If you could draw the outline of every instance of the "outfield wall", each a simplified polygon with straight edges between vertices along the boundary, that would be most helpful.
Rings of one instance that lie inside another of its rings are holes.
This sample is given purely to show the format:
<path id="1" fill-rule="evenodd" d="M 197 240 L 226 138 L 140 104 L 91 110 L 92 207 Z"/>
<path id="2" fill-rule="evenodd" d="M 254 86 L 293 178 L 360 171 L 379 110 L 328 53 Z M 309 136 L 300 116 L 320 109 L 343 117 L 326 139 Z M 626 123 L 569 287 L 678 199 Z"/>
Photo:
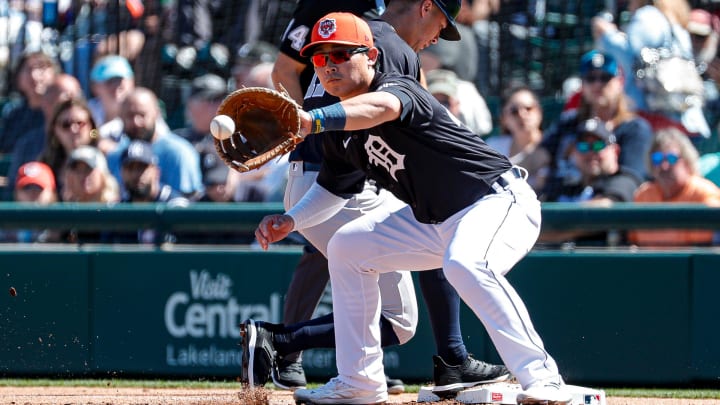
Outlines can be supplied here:
<path id="1" fill-rule="evenodd" d="M 242 248 L 221 251 L 184 249 L 166 250 L 99 248 L 1 251 L 0 338 L 0 374 L 9 377 L 37 375 L 59 377 L 82 376 L 216 378 L 236 378 L 240 373 L 239 323 L 247 317 L 281 322 L 284 292 L 300 255 L 300 248 L 288 247 L 265 252 Z M 720 258 L 715 251 L 640 252 L 616 251 L 534 251 L 508 275 L 525 301 L 547 348 L 556 358 L 568 382 L 587 385 L 684 385 L 697 382 L 716 384 L 720 376 L 720 347 L 717 343 L 720 314 L 716 291 L 720 281 Z M 430 381 L 434 344 L 422 301 L 418 335 L 407 345 L 386 349 L 387 374 L 408 380 Z M 500 361 L 479 322 L 467 308 L 463 308 L 463 331 L 468 349 L 478 357 Z M 319 380 L 334 374 L 334 355 L 332 350 L 314 350 L 305 353 L 306 372 Z M 17 291 L 16 297 L 9 293 L 10 286 Z"/>

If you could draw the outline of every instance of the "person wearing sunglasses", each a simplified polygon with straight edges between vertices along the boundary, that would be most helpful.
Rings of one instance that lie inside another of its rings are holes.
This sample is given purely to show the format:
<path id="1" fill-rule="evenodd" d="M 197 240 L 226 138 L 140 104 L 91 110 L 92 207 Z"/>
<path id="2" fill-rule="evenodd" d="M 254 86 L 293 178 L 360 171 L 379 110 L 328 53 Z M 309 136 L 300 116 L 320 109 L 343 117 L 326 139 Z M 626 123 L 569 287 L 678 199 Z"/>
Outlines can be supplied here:
<path id="1" fill-rule="evenodd" d="M 579 182 L 566 184 L 562 187 L 555 189 L 555 193 L 546 195 L 546 202 L 571 202 L 594 205 L 607 206 L 617 202 L 632 202 L 634 192 L 643 181 L 633 173 L 619 164 L 620 146 L 617 142 L 614 134 L 607 128 L 606 123 L 594 117 L 580 124 L 577 130 L 578 134 L 575 142 L 571 147 L 570 158 L 578 169 L 581 177 Z M 608 236 L 619 235 L 614 232 L 590 232 L 582 230 L 557 232 L 543 232 L 539 240 L 544 243 L 572 243 L 576 245 L 598 245 L 602 246 L 608 244 Z M 621 240 L 610 242 L 619 243 L 624 240 L 624 234 L 619 234 Z"/>
<path id="2" fill-rule="evenodd" d="M 64 179 L 63 172 L 69 156 L 76 149 L 82 146 L 90 146 L 97 147 L 99 139 L 91 112 L 84 99 L 80 98 L 72 98 L 60 103 L 54 110 L 54 114 L 49 122 L 43 150 L 40 155 L 39 160 L 47 164 L 52 168 L 58 182 L 58 193 L 62 196 L 64 183 L 60 180 Z"/>
<path id="3" fill-rule="evenodd" d="M 712 206 L 720 206 L 720 188 L 700 175 L 698 169 L 698 153 L 688 137 L 679 130 L 671 128 L 658 131 L 648 157 L 648 163 L 653 175 L 653 180 L 643 183 L 635 193 L 634 201 L 638 203 L 694 203 Z M 666 229 L 664 230 L 634 230 L 628 233 L 630 242 L 639 246 L 707 246 L 713 244 L 715 234 L 712 230 Z"/>
<path id="4" fill-rule="evenodd" d="M 421 291 L 425 300 L 436 346 L 436 355 L 432 356 L 434 391 L 438 396 L 454 396 L 459 390 L 486 382 L 510 378 L 506 367 L 481 361 L 468 354 L 460 327 L 460 298 L 445 277 L 441 269 L 421 273 L 418 278 Z M 376 69 L 381 71 L 398 72 L 422 80 L 417 51 L 437 42 L 439 38 L 456 41 L 459 37 L 454 19 L 460 9 L 461 2 L 457 0 L 392 0 L 380 19 L 370 19 L 369 24 L 374 45 L 380 50 Z M 366 182 L 361 193 L 352 196 L 347 205 L 328 221 L 299 231 L 313 246 L 306 249 L 288 288 L 283 316 L 286 326 L 309 319 L 316 307 L 328 280 L 327 262 L 324 256 L 329 239 L 339 227 L 362 215 L 367 215 L 397 201 L 386 191 L 379 190 L 373 182 Z M 353 61 L 364 58 L 370 48 L 367 43 L 356 43 L 314 55 L 301 55 L 302 46 L 310 42 L 313 25 L 326 14 L 316 15 L 319 10 L 337 11 L 353 4 L 366 11 L 382 2 L 364 0 L 365 4 L 349 1 L 339 3 L 318 0 L 301 2 L 281 43 L 281 49 L 273 76 L 277 85 L 291 83 L 300 87 L 301 69 L 293 79 L 281 73 L 288 66 L 280 63 L 293 54 L 293 62 L 320 65 L 333 69 L 352 65 Z M 398 283 L 391 274 L 382 276 L 383 290 L 383 320 L 380 324 L 385 347 L 404 343 L 414 335 L 417 319 L 414 288 L 405 288 L 409 275 L 405 272 Z M 321 135 L 309 135 L 290 155 L 290 172 L 285 195 L 285 206 L 288 210 L 300 200 L 316 180 L 323 160 L 323 137 L 335 135 L 329 132 Z M 305 377 L 298 353 L 284 353 L 273 360 L 271 376 L 276 386 L 293 389 L 305 386 Z M 300 99 L 305 109 L 328 106 L 339 99 L 323 89 L 323 84 L 313 74 L 305 100 Z M 403 392 L 402 381 L 390 377 L 386 381 L 389 393 Z M 322 334 L 333 334 L 332 317 Z M 314 344 L 323 337 L 317 335 L 307 338 L 307 344 Z M 259 378 L 267 374 L 263 366 L 254 371 Z M 257 336 L 266 336 L 260 326 Z M 347 10 L 361 16 L 364 11 Z"/>
<path id="5" fill-rule="evenodd" d="M 482 321 L 505 364 L 525 390 L 517 396 L 518 402 L 539 403 L 546 400 L 564 405 L 572 400 L 552 356 L 546 351 L 519 296 L 504 276 L 533 246 L 539 233 L 540 202 L 524 178 L 525 174 L 459 122 L 413 77 L 375 71 L 380 52 L 374 45 L 366 22 L 355 16 L 336 13 L 319 20 L 312 30 L 312 42 L 300 52 L 309 56 L 326 55 L 337 50 L 367 47 L 369 51 L 356 54 L 346 63 L 314 68 L 325 90 L 341 99 L 338 103 L 301 112 L 302 132 L 342 131 L 324 135 L 325 159 L 315 182 L 301 200 L 284 214 L 265 216 L 254 233 L 262 249 L 286 237 L 292 231 L 316 226 L 346 206 L 348 197 L 362 189 L 365 180 L 370 179 L 401 201 L 345 223 L 330 239 L 327 250 L 333 298 L 337 376 L 319 388 L 295 390 L 294 399 L 302 403 L 375 403 L 388 401 L 384 372 L 381 328 L 377 327 L 381 317 L 380 275 L 394 273 L 398 268 L 413 271 L 426 271 L 441 266 L 448 281 Z M 441 10 L 429 11 L 440 17 L 445 13 Z M 449 23 L 441 20 L 440 29 Z"/>
<path id="6" fill-rule="evenodd" d="M 20 166 L 31 161 L 37 160 L 39 156 L 47 146 L 46 141 L 48 130 L 43 125 L 24 134 L 18 139 L 13 148 L 8 169 L 8 183 L 11 184 L 15 181 L 15 175 Z M 47 89 L 44 97 L 41 102 L 41 108 L 45 123 L 51 122 L 56 108 L 61 102 L 74 98 L 83 98 L 83 93 L 80 83 L 77 78 L 69 74 L 59 73 L 55 77 L 52 83 Z"/>
<path id="7" fill-rule="evenodd" d="M 528 183 L 538 192 L 543 189 L 549 169 L 550 156 L 546 149 L 540 146 L 543 136 L 543 131 L 541 127 L 543 114 L 539 98 L 533 90 L 524 85 L 515 85 L 505 90 L 502 98 L 500 119 L 501 129 L 501 134 L 487 139 L 488 144 L 509 158 L 512 163 L 528 170 Z"/>
<path id="8" fill-rule="evenodd" d="M 619 164 L 643 180 L 649 179 L 649 173 L 643 160 L 637 157 L 647 155 L 654 134 L 649 123 L 631 110 L 630 100 L 624 92 L 624 83 L 625 79 L 615 58 L 597 50 L 591 50 L 580 57 L 579 72 L 582 82 L 578 107 L 564 113 L 551 125 L 545 131 L 542 145 L 551 155 L 550 170 L 545 188 L 540 194 L 541 200 L 547 200 L 546 194 L 557 194 L 557 188 L 561 188 L 570 183 L 578 183 L 582 177 L 570 156 L 570 152 L 577 136 L 576 130 L 583 121 L 596 117 L 605 122 L 608 128 L 614 135 L 620 150 Z"/>

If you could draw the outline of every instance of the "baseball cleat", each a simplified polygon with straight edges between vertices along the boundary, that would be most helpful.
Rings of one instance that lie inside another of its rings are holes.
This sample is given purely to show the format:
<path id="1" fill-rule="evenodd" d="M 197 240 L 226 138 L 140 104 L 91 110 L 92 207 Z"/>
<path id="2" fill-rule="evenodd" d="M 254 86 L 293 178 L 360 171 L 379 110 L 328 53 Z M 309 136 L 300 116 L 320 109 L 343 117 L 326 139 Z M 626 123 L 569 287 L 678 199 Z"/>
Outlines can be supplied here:
<path id="1" fill-rule="evenodd" d="M 521 393 L 517 395 L 516 400 L 518 405 L 534 405 L 538 404 L 547 405 L 564 405 L 569 404 L 572 400 L 572 394 L 566 390 L 563 384 L 556 382 L 545 382 L 547 383 L 534 385 L 525 390 Z"/>
<path id="2" fill-rule="evenodd" d="M 443 399 L 453 398 L 461 391 L 478 385 L 505 381 L 509 379 L 511 374 L 505 366 L 501 365 L 493 365 L 478 360 L 469 355 L 462 365 L 453 366 L 449 365 L 439 356 L 433 356 L 434 374 L 434 384 L 433 393 Z"/>
<path id="3" fill-rule="evenodd" d="M 303 367 L 301 361 L 288 361 L 278 358 L 271 372 L 271 377 L 275 386 L 282 389 L 295 391 L 294 390 L 305 388 L 307 384 Z"/>
<path id="4" fill-rule="evenodd" d="M 351 405 L 360 404 L 364 405 L 373 404 L 381 404 L 386 402 L 388 398 L 387 392 L 379 393 L 372 391 L 367 391 L 361 390 L 343 382 L 339 378 L 335 377 L 330 380 L 327 384 L 313 389 L 299 389 L 294 392 L 294 399 L 297 405 L 303 404 L 308 405 L 345 404 Z"/>
<path id="5" fill-rule="evenodd" d="M 241 382 L 248 384 L 250 388 L 257 386 L 263 386 L 269 381 L 271 369 L 274 367 L 275 352 L 272 341 L 272 333 L 267 330 L 250 318 L 241 325 L 242 347 L 242 369 Z"/>
<path id="6" fill-rule="evenodd" d="M 399 379 L 395 379 L 391 378 L 386 375 L 386 382 L 387 386 L 388 394 L 395 395 L 405 392 L 405 387 L 403 381 Z"/>

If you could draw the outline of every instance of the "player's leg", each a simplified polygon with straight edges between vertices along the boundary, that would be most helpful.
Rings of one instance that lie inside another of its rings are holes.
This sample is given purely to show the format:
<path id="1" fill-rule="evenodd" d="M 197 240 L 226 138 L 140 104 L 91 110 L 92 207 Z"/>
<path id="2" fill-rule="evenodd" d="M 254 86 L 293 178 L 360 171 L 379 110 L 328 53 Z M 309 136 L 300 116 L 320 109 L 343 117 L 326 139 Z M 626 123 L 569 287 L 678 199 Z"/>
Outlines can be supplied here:
<path id="1" fill-rule="evenodd" d="M 244 321 L 241 327 L 244 334 L 242 341 L 244 382 L 254 386 L 263 386 L 272 378 L 273 383 L 282 389 L 297 389 L 305 387 L 284 387 L 277 381 L 276 366 L 278 361 L 289 354 L 315 348 L 335 348 L 334 318 L 332 313 L 306 321 L 289 325 L 277 324 L 249 319 Z M 381 338 L 383 347 L 401 344 L 393 325 L 387 318 L 381 316 L 380 321 Z"/>
<path id="2" fill-rule="evenodd" d="M 490 364 L 474 358 L 466 350 L 461 333 L 460 320 L 460 298 L 454 288 L 450 285 L 441 269 L 419 272 L 418 277 L 419 283 L 424 299 L 436 345 L 437 355 L 433 357 L 433 392 L 441 398 L 452 398 L 461 390 L 481 384 L 507 380 L 510 376 L 509 370 L 503 365 Z"/>
<path id="3" fill-rule="evenodd" d="M 385 323 L 392 327 L 392 332 L 400 345 L 410 339 L 416 331 L 418 315 L 412 278 L 406 273 L 397 275 L 387 274 L 382 276 L 380 282 L 383 299 L 382 311 Z M 378 190 L 374 186 L 366 185 L 366 189 L 361 193 L 353 197 L 339 213 L 327 221 L 315 227 L 305 229 L 301 232 L 313 246 L 324 253 L 329 239 L 338 228 L 355 219 L 379 208 L 395 207 L 404 205 L 388 192 Z M 307 305 L 302 305 L 304 314 L 313 312 L 322 291 L 317 294 L 304 294 L 299 280 L 320 280 L 320 274 L 317 274 L 317 267 L 297 266 L 293 279 L 298 279 L 297 283 L 291 283 L 286 296 L 286 309 L 302 301 L 296 299 L 299 294 Z M 274 383 L 282 388 L 295 389 L 305 380 L 298 353 L 292 353 L 279 358 L 272 375 Z M 291 162 L 290 173 L 285 198 L 285 207 L 289 208 L 299 201 L 316 179 L 318 172 L 303 172 L 302 167 L 294 166 Z M 395 380 L 395 392 L 403 392 L 402 381 Z M 314 305 L 310 306 L 311 300 L 315 300 Z M 299 359 L 293 362 L 285 359 Z M 322 281 L 323 288 L 327 281 Z M 324 340 L 319 338 L 319 343 Z M 314 273 L 312 277 L 307 276 Z"/>
<path id="4" fill-rule="evenodd" d="M 313 390 L 300 390 L 295 393 L 296 399 L 308 401 L 325 400 L 339 396 L 349 396 L 368 403 L 381 401 L 387 398 L 387 389 L 382 361 L 381 338 L 378 322 L 381 312 L 381 298 L 378 283 L 380 272 L 387 273 L 396 268 L 408 268 L 427 269 L 441 264 L 442 250 L 431 248 L 432 232 L 419 232 L 415 226 L 416 222 L 408 206 L 402 205 L 400 209 L 386 210 L 378 209 L 349 223 L 338 230 L 329 243 L 328 250 L 336 329 L 336 359 L 339 376 L 323 387 Z M 405 260 L 394 260 L 402 256 Z"/>
<path id="5" fill-rule="evenodd" d="M 286 292 L 283 314 L 283 322 L 290 324 L 310 319 L 316 308 L 321 298 L 329 279 L 327 268 L 327 261 L 324 255 L 312 246 L 306 246 L 298 264 L 293 272 L 293 276 Z M 306 385 L 306 380 L 302 363 L 301 352 L 294 352 L 278 358 L 272 371 L 272 380 L 278 387 L 286 389 L 297 389 Z M 312 171 L 305 171 L 301 162 L 290 162 L 288 181 L 285 190 L 284 205 L 287 210 L 300 200 L 315 181 L 318 172 Z M 263 375 L 265 371 L 259 370 L 258 374 Z"/>
<path id="6" fill-rule="evenodd" d="M 450 235 L 443 268 L 448 279 L 463 299 L 483 323 L 504 362 L 525 389 L 539 399 L 563 402 L 570 397 L 561 386 L 562 382 L 555 361 L 545 349 L 542 340 L 534 328 L 525 304 L 504 276 L 533 246 L 539 234 L 540 224 L 540 205 L 530 187 L 522 180 L 510 184 L 510 191 L 487 196 L 466 210 L 455 226 L 454 233 L 451 228 L 446 230 Z"/>

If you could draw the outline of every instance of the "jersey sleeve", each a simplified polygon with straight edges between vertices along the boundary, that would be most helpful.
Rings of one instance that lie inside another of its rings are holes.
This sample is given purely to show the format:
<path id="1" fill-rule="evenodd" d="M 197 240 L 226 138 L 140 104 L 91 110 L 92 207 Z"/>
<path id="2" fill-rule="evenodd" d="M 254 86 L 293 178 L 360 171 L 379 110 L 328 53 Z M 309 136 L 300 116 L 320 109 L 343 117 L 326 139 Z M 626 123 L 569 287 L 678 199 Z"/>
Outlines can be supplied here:
<path id="1" fill-rule="evenodd" d="M 431 95 L 424 90 L 419 83 L 410 77 L 393 75 L 381 75 L 380 81 L 375 91 L 383 91 L 394 95 L 400 100 L 402 108 L 399 120 L 411 127 L 423 127 L 427 125 L 432 118 L 434 114 L 432 103 L 430 99 Z"/>

